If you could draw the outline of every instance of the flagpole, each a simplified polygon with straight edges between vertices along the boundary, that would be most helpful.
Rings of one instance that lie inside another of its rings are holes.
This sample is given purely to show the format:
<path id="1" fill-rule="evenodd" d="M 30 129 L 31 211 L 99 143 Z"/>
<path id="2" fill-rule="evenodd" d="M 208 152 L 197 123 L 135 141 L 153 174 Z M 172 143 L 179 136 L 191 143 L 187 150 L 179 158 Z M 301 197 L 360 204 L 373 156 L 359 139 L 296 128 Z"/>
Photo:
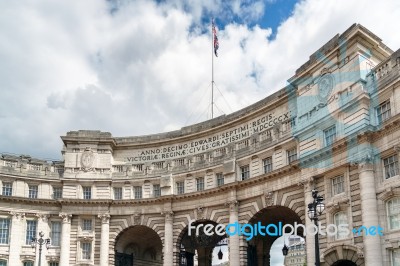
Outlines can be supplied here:
<path id="1" fill-rule="evenodd" d="M 211 27 L 212 27 L 211 31 L 212 39 L 211 37 L 212 51 L 212 55 L 211 53 L 212 61 L 212 79 L 211 83 L 212 87 L 211 100 L 211 108 L 212 120 L 213 118 L 213 101 L 214 83 L 214 66 L 213 62 L 214 54 L 214 34 L 213 27 L 215 27 L 214 24 L 214 19 L 212 16 L 212 22 Z"/>

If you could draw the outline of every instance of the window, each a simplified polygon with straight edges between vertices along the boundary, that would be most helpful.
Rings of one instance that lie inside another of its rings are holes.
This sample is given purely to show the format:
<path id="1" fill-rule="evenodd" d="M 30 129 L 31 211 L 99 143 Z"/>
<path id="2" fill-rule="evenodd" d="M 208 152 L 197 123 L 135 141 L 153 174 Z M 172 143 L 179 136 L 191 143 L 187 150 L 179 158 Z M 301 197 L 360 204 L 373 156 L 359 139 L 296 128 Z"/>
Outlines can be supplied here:
<path id="1" fill-rule="evenodd" d="M 91 187 L 86 186 L 86 187 L 81 188 L 83 189 L 83 199 L 91 199 L 92 195 L 91 196 L 92 192 L 91 194 L 92 190 Z"/>
<path id="2" fill-rule="evenodd" d="M 263 160 L 264 173 L 268 173 L 272 171 L 273 167 L 272 162 L 272 157 L 269 157 Z"/>
<path id="3" fill-rule="evenodd" d="M 92 220 L 90 219 L 83 219 L 82 224 L 82 230 L 85 231 L 92 231 Z"/>
<path id="4" fill-rule="evenodd" d="M 9 242 L 10 224 L 10 219 L 0 218 L 0 244 L 8 244 Z"/>
<path id="5" fill-rule="evenodd" d="M 176 182 L 177 192 L 177 194 L 184 194 L 184 182 L 182 181 L 180 182 Z"/>
<path id="6" fill-rule="evenodd" d="M 2 187 L 2 195 L 5 196 L 12 196 L 12 183 L 10 182 L 3 182 Z"/>
<path id="7" fill-rule="evenodd" d="M 32 261 L 25 261 L 24 263 L 23 261 L 23 266 L 34 266 L 34 262 Z"/>
<path id="8" fill-rule="evenodd" d="M 52 221 L 51 224 L 51 234 L 50 232 L 51 244 L 53 246 L 60 246 L 61 236 L 61 222 L 56 221 Z"/>
<path id="9" fill-rule="evenodd" d="M 62 197 L 62 188 L 60 187 L 53 187 L 53 199 L 61 199 Z"/>
<path id="10" fill-rule="evenodd" d="M 397 249 L 393 249 L 391 252 L 391 266 L 400 266 L 400 250 L 398 247 Z"/>
<path id="11" fill-rule="evenodd" d="M 332 178 L 332 195 L 336 195 L 341 193 L 344 192 L 344 177 L 342 176 L 339 176 Z"/>
<path id="12" fill-rule="evenodd" d="M 381 104 L 376 108 L 377 112 L 378 122 L 381 123 L 390 118 L 391 116 L 391 114 L 390 101 L 387 101 Z"/>
<path id="13" fill-rule="evenodd" d="M 297 150 L 296 148 L 292 148 L 294 149 L 287 150 L 287 154 L 288 164 L 292 163 L 293 161 L 297 160 Z"/>
<path id="14" fill-rule="evenodd" d="M 33 198 L 34 199 L 38 197 L 38 186 L 36 185 L 29 185 L 29 189 L 28 196 L 29 198 Z"/>
<path id="15" fill-rule="evenodd" d="M 122 187 L 115 187 L 113 188 L 114 194 L 114 199 L 117 200 L 121 200 L 122 198 Z"/>
<path id="16" fill-rule="evenodd" d="M 221 186 L 224 185 L 224 177 L 222 173 L 218 173 L 216 174 L 217 180 L 217 186 Z"/>
<path id="17" fill-rule="evenodd" d="M 249 178 L 250 176 L 250 174 L 249 165 L 245 165 L 245 166 L 240 167 L 241 173 L 241 180 L 245 180 Z"/>
<path id="18" fill-rule="evenodd" d="M 134 189 L 134 195 L 135 199 L 141 199 L 142 197 L 142 187 L 140 186 L 135 186 Z"/>
<path id="19" fill-rule="evenodd" d="M 86 260 L 90 260 L 91 258 L 91 243 L 89 242 L 83 242 L 82 245 L 82 259 Z"/>
<path id="20" fill-rule="evenodd" d="M 124 168 L 123 170 L 123 165 L 115 165 L 114 168 L 114 172 L 123 172 Z"/>
<path id="21" fill-rule="evenodd" d="M 156 197 L 160 197 L 161 195 L 161 191 L 160 186 L 159 184 L 155 184 L 154 186 L 153 184 L 153 196 Z"/>
<path id="22" fill-rule="evenodd" d="M 59 266 L 59 262 L 49 262 L 49 266 Z"/>
<path id="23" fill-rule="evenodd" d="M 387 209 L 389 224 L 389 228 L 392 230 L 396 229 L 400 229 L 400 198 L 396 198 L 389 200 L 387 203 Z"/>
<path id="24" fill-rule="evenodd" d="M 27 220 L 26 223 L 27 223 L 26 234 L 26 239 L 25 244 L 30 246 L 32 238 L 36 238 L 37 222 L 38 221 L 32 220 Z"/>
<path id="25" fill-rule="evenodd" d="M 325 146 L 329 146 L 333 144 L 336 138 L 336 126 L 333 126 L 329 128 L 325 130 L 324 129 L 324 134 Z"/>
<path id="26" fill-rule="evenodd" d="M 0 260 L 0 266 L 7 266 L 7 261 L 3 260 Z"/>
<path id="27" fill-rule="evenodd" d="M 196 180 L 196 187 L 197 191 L 203 191 L 204 189 L 204 178 L 202 177 L 198 178 Z"/>
<path id="28" fill-rule="evenodd" d="M 339 212 L 334 215 L 334 224 L 336 225 L 337 229 L 339 225 L 344 224 L 348 224 L 347 220 L 347 216 L 345 212 Z M 342 239 L 347 237 L 347 234 L 344 233 L 347 233 L 339 230 L 338 230 L 336 235 L 336 239 Z"/>
<path id="29" fill-rule="evenodd" d="M 385 175 L 385 179 L 391 178 L 392 177 L 398 175 L 398 159 L 397 155 L 393 155 L 389 157 L 388 157 L 383 160 Z"/>

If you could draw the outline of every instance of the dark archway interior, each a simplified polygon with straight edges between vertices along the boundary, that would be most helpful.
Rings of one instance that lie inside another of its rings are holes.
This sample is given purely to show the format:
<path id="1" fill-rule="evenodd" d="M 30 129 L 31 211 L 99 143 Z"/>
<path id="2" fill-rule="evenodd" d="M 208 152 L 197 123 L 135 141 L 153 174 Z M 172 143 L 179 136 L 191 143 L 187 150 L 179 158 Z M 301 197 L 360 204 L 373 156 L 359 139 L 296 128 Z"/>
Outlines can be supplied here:
<path id="1" fill-rule="evenodd" d="M 357 266 L 357 264 L 351 261 L 347 260 L 339 260 L 332 264 L 332 266 Z"/>
<path id="2" fill-rule="evenodd" d="M 255 214 L 249 222 L 251 224 L 256 224 L 260 222 L 264 227 L 270 224 L 279 225 L 280 222 L 282 225 L 288 224 L 295 225 L 295 223 L 302 224 L 300 217 L 292 210 L 286 207 L 282 206 L 271 206 L 264 209 Z M 247 266 L 269 266 L 271 257 L 270 256 L 270 252 L 272 245 L 276 239 L 280 237 L 280 235 L 276 236 L 263 236 L 259 235 L 248 241 L 247 258 Z M 303 236 L 303 231 L 300 227 L 296 235 Z"/>
<path id="3" fill-rule="evenodd" d="M 157 266 L 162 265 L 162 243 L 160 238 L 155 231 L 145 226 L 139 225 L 128 228 L 120 233 L 116 239 L 115 250 L 115 266 L 131 266 L 142 265 Z"/>

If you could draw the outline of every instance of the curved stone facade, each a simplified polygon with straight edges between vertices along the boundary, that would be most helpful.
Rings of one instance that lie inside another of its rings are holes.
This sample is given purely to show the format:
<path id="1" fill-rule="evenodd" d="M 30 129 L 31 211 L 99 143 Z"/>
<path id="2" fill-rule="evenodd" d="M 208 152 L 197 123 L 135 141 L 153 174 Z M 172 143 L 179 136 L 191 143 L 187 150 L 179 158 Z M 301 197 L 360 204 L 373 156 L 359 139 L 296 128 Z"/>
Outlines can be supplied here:
<path id="1" fill-rule="evenodd" d="M 0 213 L 0 260 L 14 266 L 37 260 L 35 250 L 30 247 L 29 237 L 41 231 L 52 238 L 52 248 L 43 250 L 43 260 L 50 265 L 120 265 L 133 260 L 135 265 L 191 265 L 192 255 L 196 250 L 198 265 L 210 265 L 210 253 L 219 239 L 197 247 L 189 244 L 199 239 L 189 238 L 187 228 L 190 221 L 206 224 L 248 223 L 252 224 L 301 223 L 307 226 L 313 224 L 307 216 L 307 206 L 312 200 L 311 191 L 316 188 L 325 199 L 326 209 L 319 219 L 323 225 L 347 222 L 352 228 L 380 226 L 384 229 L 384 236 L 360 234 L 320 236 L 321 261 L 323 265 L 392 265 L 400 256 L 399 242 L 400 230 L 400 179 L 398 165 L 400 138 L 400 51 L 394 52 L 385 46 L 379 38 L 359 24 L 355 24 L 342 34 L 336 36 L 312 55 L 306 63 L 298 69 L 285 88 L 240 111 L 171 132 L 139 137 L 115 137 L 106 132 L 81 130 L 68 132 L 62 139 L 64 145 L 62 152 L 64 160 L 59 162 L 37 160 L 28 156 L 15 156 L 3 154 L 0 158 L 0 179 L 2 190 Z M 245 236 L 234 235 L 227 238 L 230 265 L 269 265 L 269 250 L 276 237 L 258 237 L 246 242 Z M 314 237 L 306 237 L 307 265 L 314 265 Z"/>

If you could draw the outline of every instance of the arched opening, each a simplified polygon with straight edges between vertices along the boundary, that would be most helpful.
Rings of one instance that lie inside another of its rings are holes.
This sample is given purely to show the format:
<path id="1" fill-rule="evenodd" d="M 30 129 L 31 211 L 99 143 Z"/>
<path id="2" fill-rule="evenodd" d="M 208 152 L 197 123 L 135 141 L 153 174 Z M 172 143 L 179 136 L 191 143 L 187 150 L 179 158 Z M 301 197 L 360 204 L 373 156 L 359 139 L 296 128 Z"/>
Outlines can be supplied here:
<path id="1" fill-rule="evenodd" d="M 337 261 L 333 264 L 331 265 L 334 266 L 357 266 L 357 264 L 352 261 L 348 260 L 340 260 L 338 261 Z"/>
<path id="2" fill-rule="evenodd" d="M 271 266 L 271 256 L 271 248 L 275 241 L 283 235 L 282 229 L 285 224 L 289 224 L 295 227 L 295 224 L 303 224 L 298 214 L 289 208 L 282 206 L 270 206 L 256 213 L 248 223 L 259 226 L 260 225 L 267 227 L 262 231 L 266 232 L 265 235 L 258 234 L 250 240 L 248 240 L 247 255 L 247 266 Z M 303 230 L 300 226 L 297 231 L 297 236 L 303 236 Z M 286 233 L 290 233 L 290 228 L 286 228 Z M 285 241 L 289 241 L 288 236 Z M 283 248 L 282 244 L 281 250 Z"/>
<path id="3" fill-rule="evenodd" d="M 158 266 L 163 264 L 162 256 L 162 243 L 158 234 L 153 230 L 148 227 L 140 225 L 130 227 L 121 232 L 117 237 L 115 247 L 115 266 L 132 266 L 141 265 Z"/>
<path id="4" fill-rule="evenodd" d="M 180 236 L 178 241 L 179 255 L 179 266 L 191 266 L 195 265 L 202 266 L 208 266 L 215 265 L 224 261 L 229 257 L 225 232 L 222 234 L 216 233 L 216 229 L 217 223 L 209 220 L 204 220 L 200 221 L 197 221 L 191 224 L 191 231 L 189 234 L 189 226 L 185 227 Z M 212 233 L 206 234 L 205 230 Z"/>

